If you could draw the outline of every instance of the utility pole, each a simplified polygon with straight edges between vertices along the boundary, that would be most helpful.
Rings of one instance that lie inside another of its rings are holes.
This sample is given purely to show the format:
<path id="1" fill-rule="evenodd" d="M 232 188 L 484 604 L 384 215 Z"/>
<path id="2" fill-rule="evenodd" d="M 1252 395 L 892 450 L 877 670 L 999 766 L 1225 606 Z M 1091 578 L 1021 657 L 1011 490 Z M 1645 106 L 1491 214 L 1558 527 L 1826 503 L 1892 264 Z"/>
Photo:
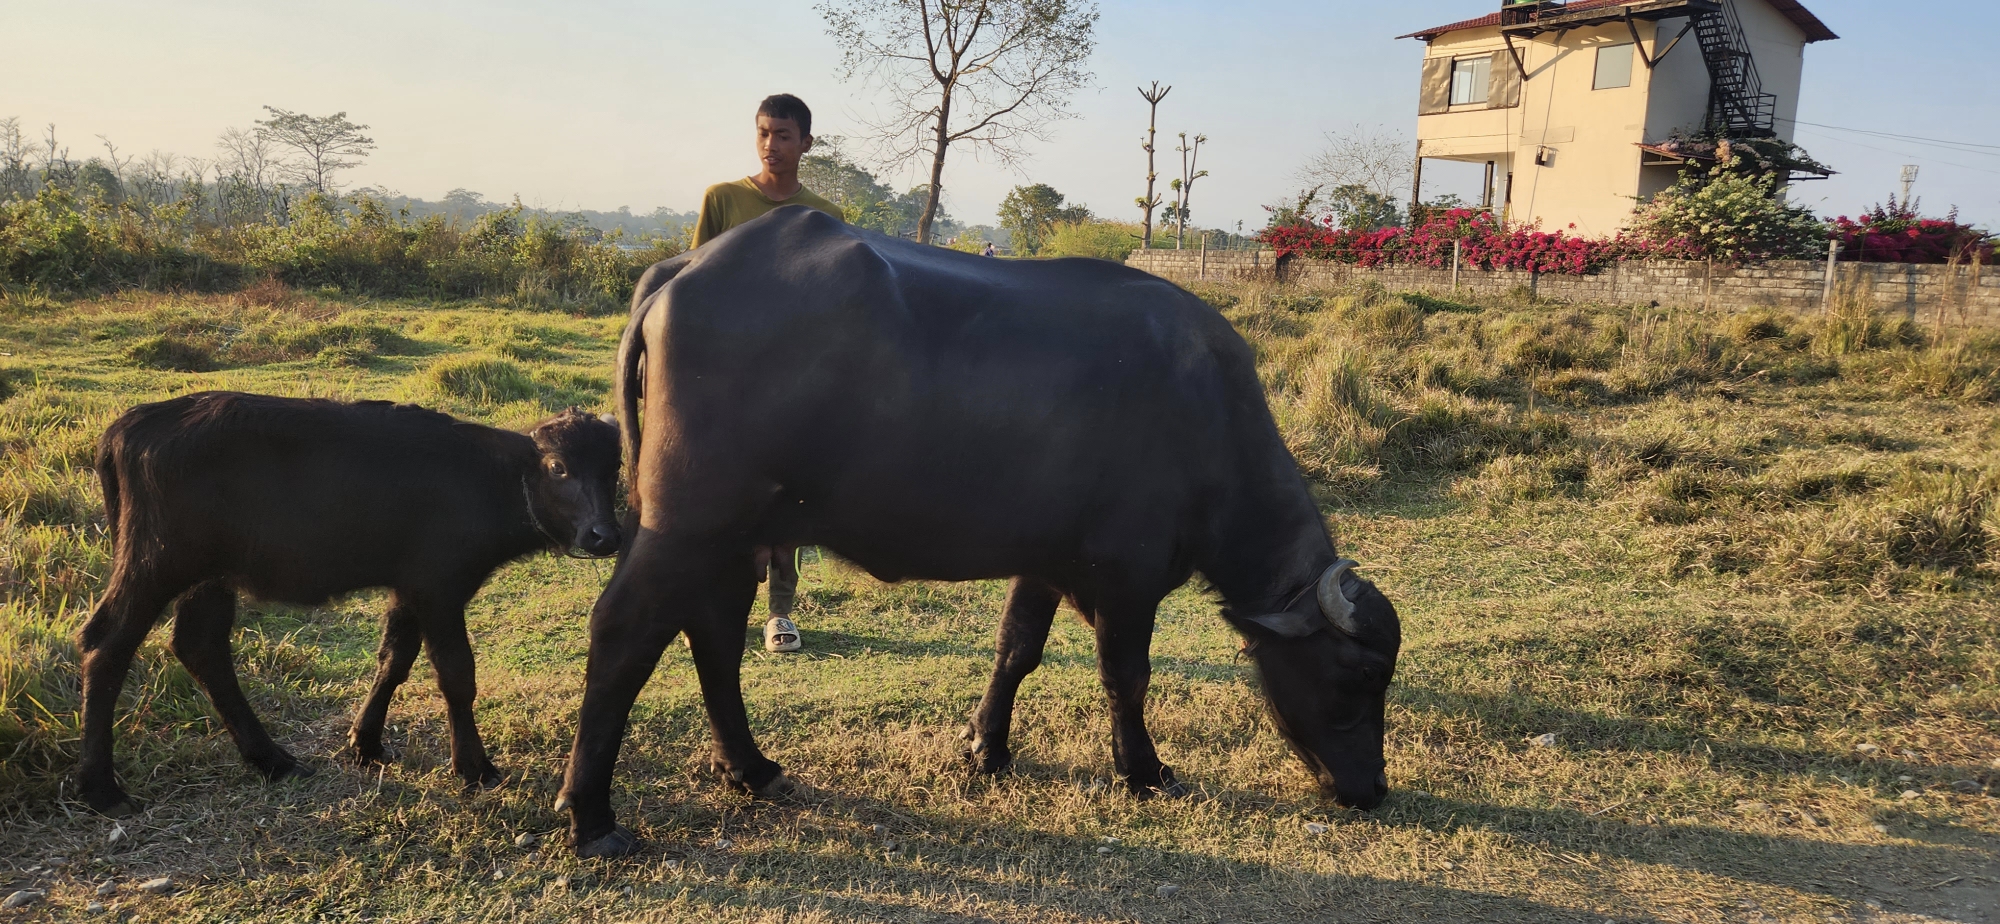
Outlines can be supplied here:
<path id="1" fill-rule="evenodd" d="M 1901 169 L 1902 205 L 1908 210 L 1913 185 L 1918 177 L 1919 171 L 1918 165 L 1903 165 Z"/>
<path id="2" fill-rule="evenodd" d="M 1150 89 L 1139 88 L 1140 95 L 1149 103 L 1149 121 L 1148 134 L 1142 149 L 1147 153 L 1148 164 L 1145 196 L 1136 200 L 1143 213 L 1143 230 L 1142 247 L 1151 248 L 1154 213 L 1163 200 L 1155 194 L 1156 173 L 1154 164 L 1157 105 L 1171 91 L 1171 86 L 1163 88 L 1154 80 Z"/>

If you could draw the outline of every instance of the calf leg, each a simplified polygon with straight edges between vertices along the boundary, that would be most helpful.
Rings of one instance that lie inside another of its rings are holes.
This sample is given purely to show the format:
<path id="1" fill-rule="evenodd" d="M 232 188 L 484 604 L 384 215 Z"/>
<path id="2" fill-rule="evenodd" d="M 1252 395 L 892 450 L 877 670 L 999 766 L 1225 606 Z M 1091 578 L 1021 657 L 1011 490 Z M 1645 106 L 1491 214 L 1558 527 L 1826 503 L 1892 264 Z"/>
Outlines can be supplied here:
<path id="1" fill-rule="evenodd" d="M 312 770 L 272 740 L 241 690 L 234 664 L 230 638 L 235 617 L 236 593 L 226 582 L 217 580 L 198 584 L 177 601 L 171 649 L 205 692 L 245 761 L 271 781 L 311 775 Z"/>
<path id="2" fill-rule="evenodd" d="M 477 730 L 473 710 L 476 691 L 475 661 L 466 630 L 463 611 L 464 598 L 456 598 L 450 603 L 427 604 L 419 618 L 425 649 L 433 666 L 438 687 L 446 702 L 453 770 L 472 788 L 497 787 L 505 777 L 490 761 Z"/>
<path id="3" fill-rule="evenodd" d="M 378 670 L 373 686 L 358 713 L 350 732 L 348 757 L 356 763 L 373 763 L 383 760 L 382 734 L 389 706 L 395 692 L 406 680 L 422 643 L 422 630 L 415 608 L 400 597 L 392 597 L 391 605 L 384 618 L 384 629 L 377 656 Z"/>
<path id="4" fill-rule="evenodd" d="M 1107 692 L 1112 716 L 1112 740 L 1115 771 L 1133 793 L 1144 798 L 1155 790 L 1174 797 L 1186 794 L 1187 789 L 1158 758 L 1154 744 L 1145 726 L 1144 705 L 1150 678 L 1150 642 L 1158 599 L 1113 599 L 1095 612 L 1094 623 L 1101 680 Z"/>
<path id="5" fill-rule="evenodd" d="M 1026 578 L 1016 578 L 1011 586 L 998 633 L 995 668 L 988 687 L 973 716 L 969 730 L 971 763 L 981 772 L 998 773 L 1010 765 L 1012 757 L 1008 742 L 1016 694 L 1023 679 L 1040 665 L 1053 620 L 1061 599 L 1060 593 L 1048 585 Z"/>
<path id="6" fill-rule="evenodd" d="M 78 642 L 81 658 L 82 738 L 76 779 L 81 797 L 94 810 L 107 815 L 124 815 L 137 811 L 137 806 L 118 785 L 113 764 L 113 730 L 115 706 L 135 654 L 160 612 L 180 588 L 162 588 L 152 576 L 134 576 L 122 568 L 115 570 L 111 584 L 92 615 L 79 632 Z"/>

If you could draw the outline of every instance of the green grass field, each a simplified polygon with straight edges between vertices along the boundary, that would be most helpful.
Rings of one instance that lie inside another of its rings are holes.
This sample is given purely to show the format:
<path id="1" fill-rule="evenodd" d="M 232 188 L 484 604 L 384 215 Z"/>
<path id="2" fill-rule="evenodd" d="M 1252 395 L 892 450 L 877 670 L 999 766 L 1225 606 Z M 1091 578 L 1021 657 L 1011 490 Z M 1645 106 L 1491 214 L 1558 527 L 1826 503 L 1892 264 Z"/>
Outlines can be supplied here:
<path id="1" fill-rule="evenodd" d="M 368 593 L 321 610 L 246 605 L 236 652 L 247 690 L 280 741 L 320 766 L 312 779 L 270 786 L 252 776 L 157 632 L 128 683 L 118 731 L 121 775 L 147 812 L 115 823 L 64 799 L 77 739 L 74 632 L 105 576 L 108 549 L 90 459 L 102 427 L 129 405 L 205 388 L 415 401 L 498 426 L 521 427 L 564 405 L 606 408 L 618 318 L 576 318 L 462 303 L 375 302 L 264 286 L 233 295 L 0 299 L 0 726 L 0 891 L 47 890 L 46 899 L 0 917 L 160 921 L 703 920 L 742 921 L 1991 921 L 2000 908 L 2000 338 L 1971 331 L 1928 332 L 1850 304 L 1829 318 L 1729 315 L 1241 287 L 1205 291 L 1258 346 L 1272 404 L 1340 539 L 1403 612 L 1406 644 L 1389 711 L 1390 800 L 1366 815 L 1328 805 L 1270 727 L 1232 634 L 1193 586 L 1167 600 L 1156 636 L 1150 722 L 1164 757 L 1197 792 L 1187 799 L 1138 801 L 1109 786 L 1109 725 L 1086 631 L 1066 617 L 1020 698 L 1014 774 L 991 780 L 963 770 L 958 735 L 989 670 L 1002 585 L 880 584 L 832 559 L 807 565 L 800 608 L 807 653 L 746 656 L 745 688 L 764 749 L 822 796 L 808 805 L 750 802 L 700 774 L 708 733 L 686 650 L 674 645 L 634 712 L 613 804 L 651 845 L 626 862 L 577 862 L 552 807 L 581 686 L 585 617 L 610 565 L 543 556 L 502 569 L 472 606 L 482 729 L 510 785 L 468 795 L 448 769 L 442 705 L 422 661 L 391 712 L 392 764 L 367 773 L 331 762 L 371 671 L 381 597 Z M 157 875 L 174 879 L 162 896 L 134 888 Z"/>

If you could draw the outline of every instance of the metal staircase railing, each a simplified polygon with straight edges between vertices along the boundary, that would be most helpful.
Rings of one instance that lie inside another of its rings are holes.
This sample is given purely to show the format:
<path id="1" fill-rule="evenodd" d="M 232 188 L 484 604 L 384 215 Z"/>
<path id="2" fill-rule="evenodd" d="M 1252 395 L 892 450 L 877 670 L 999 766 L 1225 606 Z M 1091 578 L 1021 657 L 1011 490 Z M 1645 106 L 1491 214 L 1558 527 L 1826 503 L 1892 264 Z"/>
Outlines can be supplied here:
<path id="1" fill-rule="evenodd" d="M 1775 135 L 1776 95 L 1763 92 L 1753 56 L 1731 0 L 1722 0 L 1720 12 L 1699 14 L 1693 17 L 1694 29 L 1711 82 L 1707 120 L 1709 130 L 1739 137 L 1769 137 Z"/>

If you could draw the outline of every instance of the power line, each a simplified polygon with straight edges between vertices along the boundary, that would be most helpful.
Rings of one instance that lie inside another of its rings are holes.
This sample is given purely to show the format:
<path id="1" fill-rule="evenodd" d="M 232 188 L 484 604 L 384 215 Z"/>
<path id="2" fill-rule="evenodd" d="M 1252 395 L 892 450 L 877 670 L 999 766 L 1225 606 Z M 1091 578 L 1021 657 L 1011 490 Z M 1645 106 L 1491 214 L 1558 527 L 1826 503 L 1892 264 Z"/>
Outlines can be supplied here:
<path id="1" fill-rule="evenodd" d="M 1948 147 L 1968 153 L 1983 154 L 1987 156 L 2000 156 L 2000 145 L 1989 145 L 1967 142 L 1941 140 L 1876 131 L 1820 124 L 1791 119 L 1782 119 L 1797 125 L 1857 133 L 1888 139 Z"/>
<path id="2" fill-rule="evenodd" d="M 2000 175 L 2000 170 L 1995 170 L 1952 162 L 1939 160 L 1930 155 L 1909 152 L 1878 147 L 1808 129 L 1801 129 L 1808 133 L 1821 136 L 1837 142 L 1900 156 L 1923 159 L 1927 162 L 1996 175 Z"/>

